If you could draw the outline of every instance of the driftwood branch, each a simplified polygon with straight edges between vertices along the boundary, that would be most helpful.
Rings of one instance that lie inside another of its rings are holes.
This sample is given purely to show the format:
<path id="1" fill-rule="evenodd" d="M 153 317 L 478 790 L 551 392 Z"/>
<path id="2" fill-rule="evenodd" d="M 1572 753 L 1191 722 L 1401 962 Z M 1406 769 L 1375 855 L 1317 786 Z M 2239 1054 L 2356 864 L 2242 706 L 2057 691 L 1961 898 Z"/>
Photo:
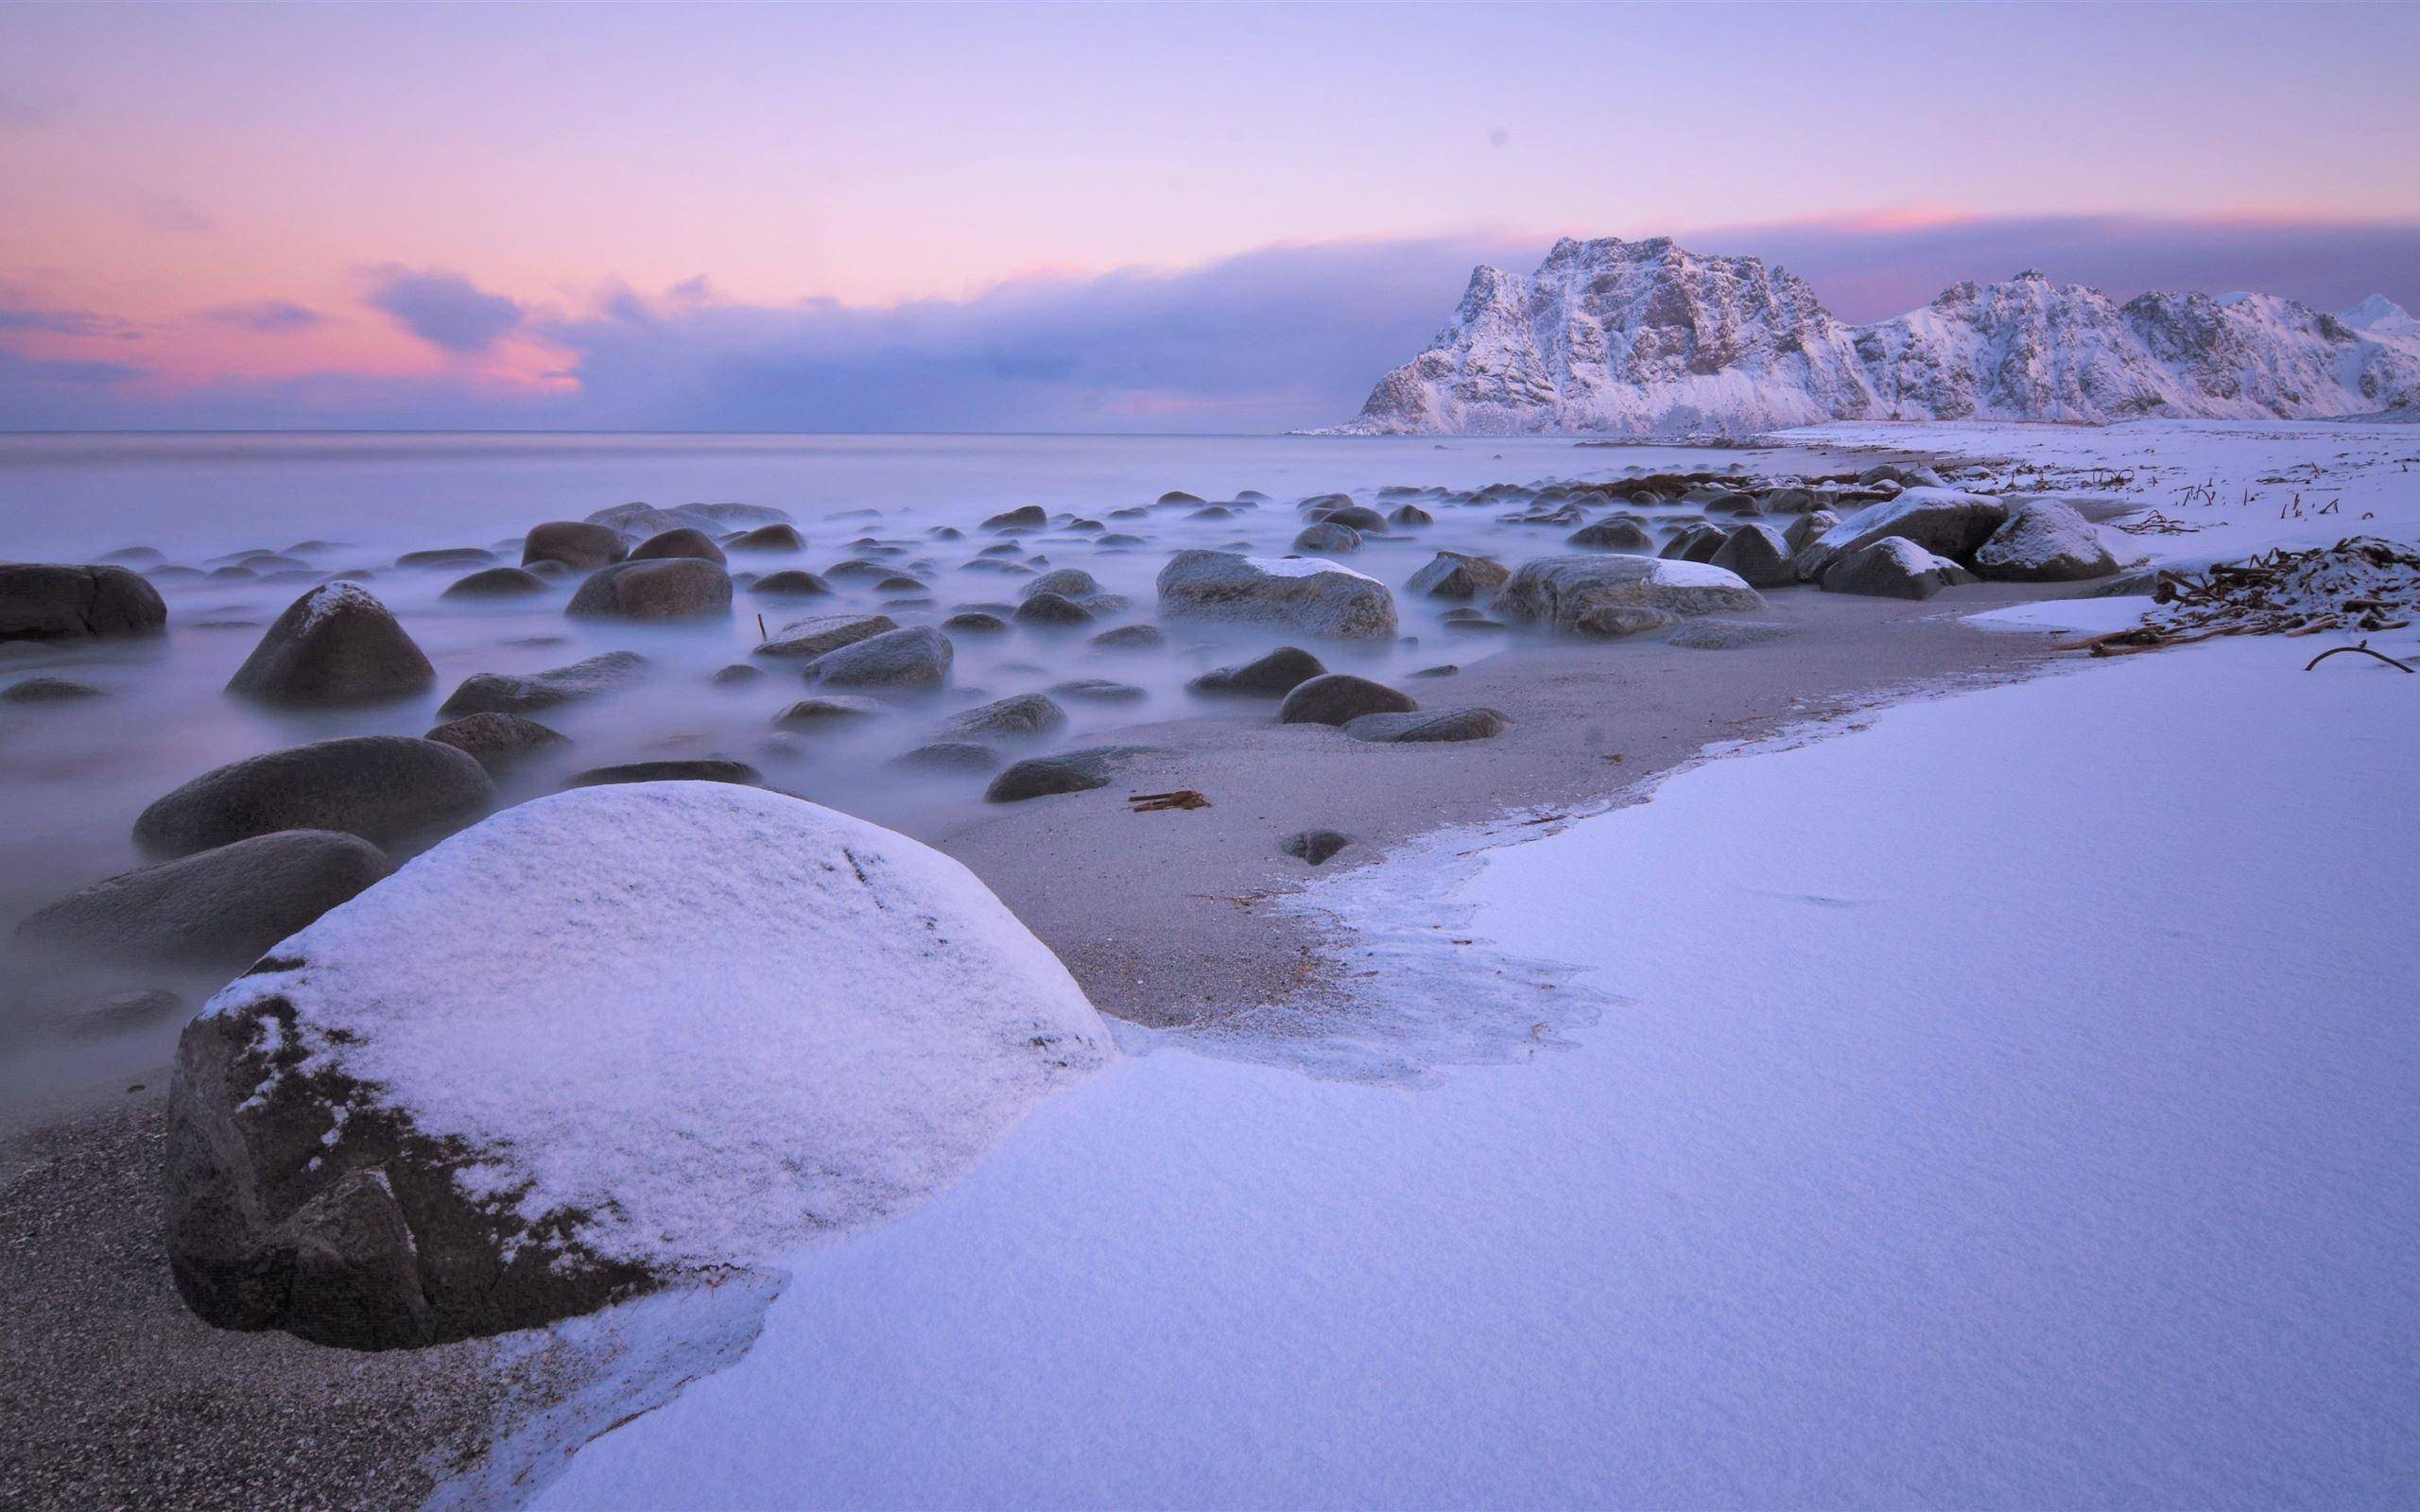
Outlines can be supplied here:
<path id="1" fill-rule="evenodd" d="M 2313 658 L 2306 666 L 2306 671 L 2309 671 L 2330 657 L 2347 652 L 2363 654 L 2407 674 L 2414 673 L 2414 668 L 2402 662 L 2373 649 L 2365 642 L 2353 645 L 2332 647 Z"/>

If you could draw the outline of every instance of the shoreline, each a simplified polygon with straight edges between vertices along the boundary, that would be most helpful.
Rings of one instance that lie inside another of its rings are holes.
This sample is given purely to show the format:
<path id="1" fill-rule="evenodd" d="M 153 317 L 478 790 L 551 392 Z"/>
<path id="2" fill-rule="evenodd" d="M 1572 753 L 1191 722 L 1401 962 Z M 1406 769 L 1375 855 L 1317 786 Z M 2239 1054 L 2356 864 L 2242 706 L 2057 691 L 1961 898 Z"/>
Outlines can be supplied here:
<path id="1" fill-rule="evenodd" d="M 1764 620 L 1790 632 L 1766 644 L 1712 651 L 1668 645 L 1439 644 L 1439 660 L 1464 660 L 1461 675 L 1417 683 L 1425 706 L 1491 703 L 1513 716 L 1512 730 L 1492 741 L 1427 747 L 1367 746 L 1326 727 L 1277 726 L 1261 706 L 1103 732 L 1168 748 L 1099 790 L 1014 805 L 954 804 L 903 828 L 970 866 L 1064 962 L 1102 1012 L 1215 1055 L 1247 1053 L 1321 1074 L 1386 1077 L 1407 1069 L 1386 1033 L 1337 1013 L 1350 962 L 1303 896 L 1310 885 L 1366 869 L 1425 837 L 1556 809 L 1601 809 L 1732 742 L 1755 743 L 1795 726 L 2042 670 L 2055 636 L 1978 628 L 1963 622 L 1978 610 L 2060 595 L 2033 584 L 1964 589 L 1947 604 L 1779 593 Z M 126 1104 L 56 1115 L 0 1143 L 0 1218 L 22 1236 L 4 1264 L 20 1320 L 0 1349 L 17 1420 L 31 1425 L 9 1470 L 41 1502 L 104 1503 L 168 1499 L 189 1506 L 417 1506 L 459 1476 L 496 1486 L 500 1453 L 549 1455 L 611 1425 L 561 1421 L 618 1358 L 539 1334 L 366 1356 L 317 1348 L 280 1334 L 224 1334 L 185 1313 L 157 1249 L 156 1149 L 165 1065 L 133 1078 Z M 1355 844 L 1317 869 L 1278 850 L 1283 835 L 1313 825 L 1345 830 Z M 1131 814 L 1124 794 L 1183 784 L 1212 798 L 1204 810 Z M 1428 1064 L 1494 1057 L 1484 1035 L 1427 1047 Z"/>

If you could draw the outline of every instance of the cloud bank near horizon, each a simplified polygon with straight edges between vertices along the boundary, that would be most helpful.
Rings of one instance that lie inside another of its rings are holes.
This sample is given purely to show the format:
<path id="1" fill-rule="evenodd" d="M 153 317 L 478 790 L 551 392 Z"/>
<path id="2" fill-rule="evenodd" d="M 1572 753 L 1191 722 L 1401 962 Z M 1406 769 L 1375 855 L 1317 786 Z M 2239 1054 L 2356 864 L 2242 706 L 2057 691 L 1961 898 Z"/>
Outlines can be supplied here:
<path id="1" fill-rule="evenodd" d="M 571 311 L 517 300 L 458 272 L 384 266 L 365 270 L 364 311 L 424 343 L 432 367 L 410 374 L 327 369 L 288 377 L 166 382 L 144 352 L 170 337 L 90 310 L 45 310 L 18 298 L 0 310 L 0 425 L 9 428 L 389 428 L 844 431 L 1268 431 L 1337 422 L 1356 412 L 1375 378 L 1417 351 L 1449 316 L 1475 264 L 1530 267 L 1552 237 L 1474 234 L 1366 239 L 1270 247 L 1180 270 L 1025 275 L 971 297 L 862 308 L 821 299 L 777 306 L 721 300 L 701 278 L 652 296 L 613 288 Z M 1842 319 L 1870 320 L 1916 307 L 1960 278 L 2002 278 L 2027 266 L 2125 298 L 2149 287 L 2266 290 L 2332 310 L 2373 293 L 2420 303 L 2420 225 L 2081 217 L 1817 220 L 1711 229 L 1677 238 L 1699 251 L 1754 254 L 1806 277 Z M 333 318 L 294 300 L 272 299 L 201 312 L 194 324 L 308 342 Z M 511 344 L 552 361 L 540 382 L 501 376 L 479 361 Z M 14 352 L 9 338 L 28 335 L 78 339 L 93 350 Z"/>

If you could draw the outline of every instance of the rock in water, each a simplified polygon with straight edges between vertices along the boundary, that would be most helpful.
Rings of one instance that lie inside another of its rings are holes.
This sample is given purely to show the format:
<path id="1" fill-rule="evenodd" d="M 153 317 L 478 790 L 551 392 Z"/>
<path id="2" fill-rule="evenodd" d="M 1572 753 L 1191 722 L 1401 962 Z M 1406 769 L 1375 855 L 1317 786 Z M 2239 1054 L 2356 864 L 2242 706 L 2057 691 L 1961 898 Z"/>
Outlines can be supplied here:
<path id="1" fill-rule="evenodd" d="M 557 561 L 574 569 L 587 571 L 624 561 L 629 549 L 621 532 L 608 525 L 595 523 L 560 521 L 542 524 L 529 529 L 524 541 L 523 565 L 543 561 Z"/>
<path id="2" fill-rule="evenodd" d="M 331 829 L 382 843 L 437 827 L 490 801 L 493 784 L 476 760 L 451 746 L 406 736 L 372 735 L 327 740 L 247 758 L 208 771 L 156 800 L 139 815 L 133 833 L 139 845 L 154 855 L 182 856 L 279 830 Z"/>
<path id="3" fill-rule="evenodd" d="M 796 553 L 804 550 L 804 540 L 793 525 L 776 524 L 764 525 L 744 532 L 729 542 L 729 550 L 743 552 Z"/>
<path id="4" fill-rule="evenodd" d="M 1257 558 L 1228 552 L 1185 549 L 1173 556 L 1157 578 L 1161 617 L 1264 626 L 1297 633 L 1340 639 L 1385 639 L 1396 633 L 1396 610 L 1391 592 L 1374 578 L 1320 558 Z"/>
<path id="5" fill-rule="evenodd" d="M 440 716 L 447 717 L 486 713 L 523 714 L 612 692 L 635 680 L 646 665 L 645 658 L 631 651 L 605 652 L 575 663 L 529 675 L 475 674 L 465 679 L 439 709 Z"/>
<path id="6" fill-rule="evenodd" d="M 1511 576 L 1508 569 L 1487 558 L 1452 551 L 1441 551 L 1406 583 L 1408 592 L 1436 598 L 1467 600 L 1499 588 Z"/>
<path id="7" fill-rule="evenodd" d="M 389 874 L 391 868 L 380 849 L 354 835 L 317 830 L 292 830 L 265 834 L 108 878 L 38 910 L 18 926 L 13 936 L 21 945 L 89 953 L 110 961 L 162 962 L 240 968 L 284 938 Z"/>
<path id="8" fill-rule="evenodd" d="M 1905 537 L 1886 537 L 1841 558 L 1825 570 L 1820 582 L 1824 592 L 1917 599 L 1928 598 L 1945 587 L 1975 581 L 1974 576 L 1954 561 L 1934 555 Z"/>
<path id="9" fill-rule="evenodd" d="M 100 689 L 78 681 L 48 676 L 38 676 L 24 679 L 0 690 L 0 701 L 23 704 L 42 704 L 77 702 L 105 696 Z"/>
<path id="10" fill-rule="evenodd" d="M 652 536 L 631 551 L 630 560 L 695 559 L 724 565 L 728 559 L 716 541 L 702 531 L 691 526 L 680 526 Z"/>
<path id="11" fill-rule="evenodd" d="M 1651 610 L 1674 616 L 1760 610 L 1766 606 L 1761 596 L 1735 574 L 1706 564 L 1648 557 L 1612 554 L 1541 558 L 1521 565 L 1490 606 L 1495 613 L 1515 620 L 1539 622 L 1565 631 L 1586 634 L 1633 633 L 1641 627 L 1618 610 Z"/>
<path id="12" fill-rule="evenodd" d="M 948 638 L 931 626 L 885 631 L 825 653 L 808 664 L 802 674 L 808 682 L 837 687 L 891 687 L 907 689 L 936 689 L 947 681 L 955 651 Z"/>
<path id="13" fill-rule="evenodd" d="M 729 614 L 733 591 L 732 580 L 721 565 L 690 558 L 668 558 L 646 560 L 630 560 L 596 571 L 582 583 L 564 610 L 568 615 L 661 621 Z"/>
<path id="14" fill-rule="evenodd" d="M 761 773 L 750 765 L 722 757 L 648 761 L 598 767 L 581 771 L 569 780 L 567 787 L 581 788 L 606 785 L 678 782 L 698 782 L 752 786 L 761 783 Z"/>
<path id="15" fill-rule="evenodd" d="M 1327 670 L 1316 655 L 1298 647 L 1282 645 L 1251 662 L 1214 669 L 1196 677 L 1186 684 L 1188 691 L 1210 697 L 1281 697 L 1301 683 L 1322 675 Z"/>
<path id="16" fill-rule="evenodd" d="M 2014 514 L 1973 554 L 1977 571 L 1983 578 L 2009 581 L 2076 581 L 2113 576 L 2119 566 L 2097 528 L 2077 510 L 2060 502 L 2043 500 L 2024 507 Z"/>
<path id="17" fill-rule="evenodd" d="M 283 612 L 226 686 L 229 692 L 277 704 L 324 706 L 354 705 L 407 696 L 427 688 L 434 680 L 434 667 L 377 597 L 356 582 L 337 581 L 307 591 Z"/>
<path id="18" fill-rule="evenodd" d="M 1082 600 L 1102 592 L 1100 584 L 1092 575 L 1080 569 L 1061 568 L 1040 575 L 1022 587 L 1020 594 L 1021 599 L 1030 599 L 1040 594 L 1050 593 L 1071 600 Z"/>
<path id="19" fill-rule="evenodd" d="M 1031 739 L 1054 732 L 1067 725 L 1067 714 L 1052 698 L 1039 693 L 1015 696 L 964 711 L 944 723 L 938 734 L 942 740 L 1010 739 Z"/>
<path id="20" fill-rule="evenodd" d="M 1910 488 L 1894 498 L 1858 508 L 1798 551 L 1793 561 L 1801 580 L 1819 580 L 1833 563 L 1885 538 L 1908 539 L 1929 554 L 1962 559 L 1972 556 L 2007 519 L 2007 508 L 1998 500 L 1940 488 Z"/>
<path id="21" fill-rule="evenodd" d="M 1287 693 L 1276 715 L 1281 723 L 1311 723 L 1340 726 L 1360 715 L 1382 713 L 1404 713 L 1417 710 L 1418 702 L 1403 693 L 1352 674 L 1331 672 L 1304 681 Z"/>
<path id="22" fill-rule="evenodd" d="M 1631 520 L 1613 519 L 1583 526 L 1567 537 L 1564 543 L 1578 548 L 1620 553 L 1651 553 L 1655 548 L 1653 540 L 1643 526 Z"/>
<path id="23" fill-rule="evenodd" d="M 1090 610 L 1056 593 L 1043 593 L 1027 595 L 1012 613 L 1019 623 L 1048 627 L 1066 627 L 1092 624 L 1096 617 Z"/>
<path id="24" fill-rule="evenodd" d="M 157 590 L 141 576 L 121 566 L 0 563 L 0 642 L 150 634 L 165 628 L 166 608 Z"/>
<path id="25" fill-rule="evenodd" d="M 444 590 L 441 597 L 451 599 L 525 596 L 545 593 L 547 586 L 544 580 L 530 571 L 511 566 L 496 566 L 474 573 L 457 581 Z"/>
<path id="26" fill-rule="evenodd" d="M 567 738 L 546 726 L 510 713 L 485 712 L 452 719 L 428 730 L 424 738 L 466 751 L 493 776 L 508 770 L 542 751 L 569 745 Z"/>
<path id="27" fill-rule="evenodd" d="M 753 655 L 771 657 L 810 660 L 845 646 L 897 629 L 897 624 L 887 615 L 844 613 L 806 617 L 786 625 L 777 636 L 753 648 Z"/>
<path id="28" fill-rule="evenodd" d="M 1296 535 L 1291 544 L 1293 551 L 1311 554 L 1350 552 L 1358 549 L 1362 541 L 1361 534 L 1351 526 L 1330 521 L 1323 521 L 1310 525 Z"/>
<path id="29" fill-rule="evenodd" d="M 185 1301 L 209 1323 L 361 1349 L 406 1347 L 544 1324 L 692 1275 L 769 1260 L 814 1233 L 874 1219 L 959 1172 L 1041 1099 L 1101 1064 L 1112 1052 L 1107 1031 L 1061 964 L 960 865 L 904 837 L 779 793 L 722 784 L 668 783 L 579 789 L 518 806 L 449 841 L 297 936 L 206 1005 L 182 1034 L 172 1084 L 167 1139 L 167 1251 Z"/>
<path id="30" fill-rule="evenodd" d="M 1748 523 L 1734 529 L 1709 559 L 1711 565 L 1734 573 L 1752 587 L 1760 589 L 1794 584 L 1798 579 L 1791 560 L 1792 553 L 1782 531 L 1769 525 Z"/>

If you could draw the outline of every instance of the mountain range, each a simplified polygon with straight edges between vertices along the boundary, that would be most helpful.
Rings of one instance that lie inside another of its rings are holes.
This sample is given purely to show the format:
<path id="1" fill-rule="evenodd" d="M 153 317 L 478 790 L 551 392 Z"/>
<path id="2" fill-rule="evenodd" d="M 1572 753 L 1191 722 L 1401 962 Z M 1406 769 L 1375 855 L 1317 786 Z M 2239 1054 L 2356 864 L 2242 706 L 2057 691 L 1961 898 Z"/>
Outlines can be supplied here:
<path id="1" fill-rule="evenodd" d="M 2005 282 L 1955 284 L 1921 310 L 1865 325 L 1837 319 L 1805 281 L 1755 257 L 1702 256 L 1667 240 L 1564 239 L 1530 276 L 1478 266 L 1452 319 L 1422 352 L 1380 380 L 1357 418 L 1334 434 L 1737 434 L 1825 421 L 1985 419 L 2095 423 L 2144 417 L 2321 418 L 2420 410 L 2420 321 L 2379 295 L 2333 315 L 2273 295 L 2149 292 L 2119 304 L 2099 291 L 2027 270 Z"/>

